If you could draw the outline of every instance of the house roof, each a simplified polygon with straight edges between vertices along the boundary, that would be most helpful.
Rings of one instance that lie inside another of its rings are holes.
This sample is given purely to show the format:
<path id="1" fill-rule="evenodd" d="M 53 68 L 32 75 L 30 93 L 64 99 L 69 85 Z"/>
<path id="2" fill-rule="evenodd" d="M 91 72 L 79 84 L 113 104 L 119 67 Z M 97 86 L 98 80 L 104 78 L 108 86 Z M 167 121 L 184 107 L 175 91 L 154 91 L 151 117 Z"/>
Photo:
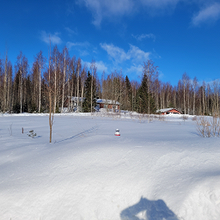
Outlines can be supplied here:
<path id="1" fill-rule="evenodd" d="M 167 112 L 173 110 L 177 110 L 175 111 L 181 112 L 174 108 L 165 108 L 163 109 L 159 109 L 155 112 L 157 113 L 161 112 L 162 113 Z"/>
<path id="2" fill-rule="evenodd" d="M 101 104 L 101 103 L 106 104 L 113 104 L 120 105 L 120 103 L 114 100 L 101 99 L 97 99 L 96 102 L 96 103 Z"/>

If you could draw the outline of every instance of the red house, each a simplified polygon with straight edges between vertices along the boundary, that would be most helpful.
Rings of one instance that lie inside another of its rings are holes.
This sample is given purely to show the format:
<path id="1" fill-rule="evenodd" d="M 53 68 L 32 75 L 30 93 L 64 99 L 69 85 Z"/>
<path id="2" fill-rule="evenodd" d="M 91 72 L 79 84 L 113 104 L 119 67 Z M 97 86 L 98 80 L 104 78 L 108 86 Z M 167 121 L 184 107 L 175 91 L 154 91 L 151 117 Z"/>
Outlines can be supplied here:
<path id="1" fill-rule="evenodd" d="M 174 108 L 166 108 L 164 109 L 160 109 L 155 112 L 158 113 L 162 115 L 171 114 L 181 114 L 181 112 Z"/>

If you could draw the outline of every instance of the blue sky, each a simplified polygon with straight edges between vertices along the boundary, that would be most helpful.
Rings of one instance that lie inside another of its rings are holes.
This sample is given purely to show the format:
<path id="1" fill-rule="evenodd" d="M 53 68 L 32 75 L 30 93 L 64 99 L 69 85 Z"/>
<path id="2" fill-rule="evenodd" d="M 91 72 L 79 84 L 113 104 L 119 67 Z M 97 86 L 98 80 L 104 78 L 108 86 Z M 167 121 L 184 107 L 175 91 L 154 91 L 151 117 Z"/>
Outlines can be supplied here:
<path id="1" fill-rule="evenodd" d="M 31 67 L 37 53 L 42 50 L 44 56 L 48 57 L 50 35 L 52 46 L 57 45 L 61 52 L 65 45 L 68 47 L 70 56 L 80 57 L 85 64 L 95 60 L 99 75 L 104 71 L 107 75 L 115 71 L 119 72 L 122 71 L 123 75 L 128 75 L 130 80 L 140 80 L 143 62 L 149 59 L 153 60 L 155 65 L 159 67 L 159 77 L 161 81 L 177 85 L 178 81 L 185 72 L 192 78 L 197 77 L 199 81 L 204 81 L 209 82 L 219 78 L 220 72 L 220 0 L 98 0 L 40 0 L 36 1 L 24 0 L 20 1 L 14 0 L 8 0 L 1 4 L 0 11 L 0 58 L 4 59 L 7 50 L 9 59 L 14 65 L 21 50 L 27 58 Z"/>

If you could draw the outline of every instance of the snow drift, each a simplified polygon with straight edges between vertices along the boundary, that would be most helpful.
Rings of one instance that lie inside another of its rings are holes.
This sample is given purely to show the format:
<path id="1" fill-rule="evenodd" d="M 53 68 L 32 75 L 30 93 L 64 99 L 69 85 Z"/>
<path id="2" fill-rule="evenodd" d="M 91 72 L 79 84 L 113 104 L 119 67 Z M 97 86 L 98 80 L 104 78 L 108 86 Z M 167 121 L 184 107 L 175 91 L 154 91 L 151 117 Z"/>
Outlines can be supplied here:
<path id="1" fill-rule="evenodd" d="M 78 220 L 138 220 L 142 219 L 155 220 L 169 219 L 176 220 L 208 220 L 220 219 L 220 153 L 219 138 L 202 138 L 197 134 L 195 124 L 191 119 L 185 120 L 178 116 L 167 116 L 162 122 L 157 119 L 150 120 L 131 117 L 106 117 L 83 114 L 77 114 L 55 115 L 53 130 L 53 143 L 49 145 L 49 127 L 47 115 L 38 115 L 21 114 L 17 115 L 2 115 L 0 121 L 0 220 Z M 35 131 L 36 137 L 32 138 L 27 135 L 31 129 Z M 121 136 L 117 137 L 114 133 L 116 128 L 120 129 Z"/>

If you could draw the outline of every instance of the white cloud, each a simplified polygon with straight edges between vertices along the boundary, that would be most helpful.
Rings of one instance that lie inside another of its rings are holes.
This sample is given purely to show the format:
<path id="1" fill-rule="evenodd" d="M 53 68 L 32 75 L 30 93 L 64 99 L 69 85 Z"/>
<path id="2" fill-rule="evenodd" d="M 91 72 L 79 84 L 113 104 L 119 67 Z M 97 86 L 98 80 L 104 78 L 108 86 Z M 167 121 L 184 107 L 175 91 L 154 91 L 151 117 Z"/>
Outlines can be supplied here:
<path id="1" fill-rule="evenodd" d="M 130 73 L 136 73 L 134 74 L 140 77 L 142 76 L 143 70 L 143 65 L 139 64 L 140 65 L 134 65 L 127 69 L 127 72 Z"/>
<path id="2" fill-rule="evenodd" d="M 139 63 L 139 62 L 143 62 L 148 60 L 150 55 L 150 52 L 145 52 L 137 47 L 132 45 L 130 45 L 130 48 L 127 54 L 128 54 L 131 59 L 136 62 Z"/>
<path id="3" fill-rule="evenodd" d="M 106 72 L 107 72 L 107 68 L 103 62 L 102 61 L 98 61 L 97 63 L 96 61 L 96 66 L 98 71 L 101 72 L 105 71 Z"/>
<path id="4" fill-rule="evenodd" d="M 116 16 L 123 16 L 123 15 L 131 13 L 134 6 L 134 0 L 89 0 L 78 0 L 78 4 L 80 4 L 84 5 L 92 12 L 93 16 L 94 19 L 92 23 L 96 26 L 100 26 L 102 19 L 107 17 Z"/>
<path id="5" fill-rule="evenodd" d="M 121 62 L 125 61 L 125 60 L 129 59 L 127 53 L 121 48 L 117 47 L 112 44 L 108 44 L 104 43 L 105 44 L 100 44 L 100 45 L 108 54 L 108 55 L 116 61 L 120 63 Z"/>
<path id="6" fill-rule="evenodd" d="M 92 13 L 93 17 L 93 21 L 92 23 L 96 26 L 100 26 L 101 22 L 102 22 L 103 18 L 107 18 L 111 19 L 113 18 L 131 14 L 135 12 L 139 9 L 145 7 L 150 8 L 147 13 L 152 13 L 152 9 L 159 9 L 168 8 L 169 10 L 175 8 L 176 4 L 181 0 L 78 0 L 77 2 L 78 4 L 86 6 Z"/>
<path id="7" fill-rule="evenodd" d="M 193 25 L 196 26 L 200 25 L 202 23 L 206 22 L 215 21 L 219 19 L 220 17 L 220 3 L 215 3 L 201 10 L 198 14 L 193 17 L 192 22 Z"/>
<path id="8" fill-rule="evenodd" d="M 57 32 L 53 34 L 48 33 L 45 31 L 41 31 L 41 35 L 40 37 L 42 41 L 48 44 L 51 44 L 49 43 L 56 45 L 57 43 L 57 45 L 62 43 L 62 41 L 60 37 L 59 38 L 59 33 Z"/>
<path id="9" fill-rule="evenodd" d="M 125 61 L 130 60 L 135 63 L 141 63 L 149 59 L 149 57 L 151 53 L 149 52 L 145 52 L 137 47 L 133 45 L 130 45 L 130 48 L 126 53 L 123 49 L 113 45 L 114 44 L 108 44 L 104 43 L 106 44 L 100 44 L 100 45 L 116 63 L 121 63 Z"/>
<path id="10" fill-rule="evenodd" d="M 136 35 L 132 35 L 133 37 L 139 41 L 141 41 L 146 38 L 148 38 L 149 40 L 149 38 L 153 39 L 154 42 L 156 38 L 156 36 L 154 34 L 150 33 L 151 34 L 146 34 Z"/>
<path id="11" fill-rule="evenodd" d="M 104 70 L 106 73 L 108 68 L 107 67 L 103 62 L 104 61 L 96 61 L 95 63 L 95 67 L 96 67 L 98 72 L 102 73 Z M 90 67 L 92 63 L 91 62 L 83 61 L 82 59 L 82 63 L 85 64 L 86 64 L 87 67 Z"/>
<path id="12" fill-rule="evenodd" d="M 204 0 L 76 0 L 77 4 L 84 6 L 92 13 L 93 18 L 92 22 L 95 26 L 99 27 L 104 19 L 114 20 L 120 17 L 125 16 L 130 16 L 130 15 L 138 12 L 143 8 L 147 14 L 157 16 L 155 15 L 160 15 L 166 13 L 172 12 L 176 7 L 178 3 L 183 2 L 187 4 L 194 4 L 200 6 L 208 3 L 213 5 L 207 7 L 203 9 L 194 16 L 192 21 L 193 25 L 198 25 L 205 21 L 211 21 L 219 19 L 220 15 L 220 4 L 215 0 L 208 0 L 210 1 Z M 154 36 L 145 35 L 139 36 L 140 40 L 147 37 L 150 37 L 155 40 Z"/>

